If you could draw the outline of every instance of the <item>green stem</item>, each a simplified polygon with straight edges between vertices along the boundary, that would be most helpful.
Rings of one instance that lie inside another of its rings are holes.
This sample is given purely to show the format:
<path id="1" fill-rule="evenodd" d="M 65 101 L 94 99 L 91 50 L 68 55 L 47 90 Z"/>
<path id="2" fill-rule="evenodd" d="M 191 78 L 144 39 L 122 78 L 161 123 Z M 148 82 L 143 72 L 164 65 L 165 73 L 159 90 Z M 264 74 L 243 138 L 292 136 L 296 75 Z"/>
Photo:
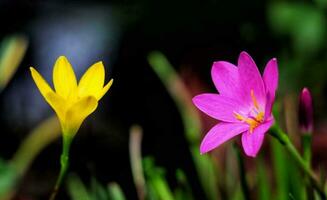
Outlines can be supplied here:
<path id="1" fill-rule="evenodd" d="M 290 140 L 286 133 L 284 133 L 281 129 L 281 128 L 276 125 L 271 129 L 271 135 L 275 137 L 289 152 L 290 154 L 295 160 L 309 178 L 312 185 L 318 193 L 321 198 L 321 199 L 326 200 L 326 195 L 324 191 L 321 187 L 317 180 L 315 175 L 308 165 L 307 163 L 301 156 L 295 147 Z"/>
<path id="2" fill-rule="evenodd" d="M 49 199 L 50 200 L 55 200 L 57 194 L 59 190 L 61 184 L 69 166 L 69 151 L 72 140 L 72 138 L 67 136 L 68 135 L 63 134 L 63 148 L 62 153 L 60 159 L 61 169 L 60 167 L 60 172 L 53 190 Z"/>
<path id="3" fill-rule="evenodd" d="M 246 172 L 243 158 L 242 157 L 241 152 L 238 146 L 235 145 L 235 149 L 237 154 L 238 163 L 239 167 L 240 178 L 242 191 L 244 196 L 244 199 L 249 200 L 250 200 L 250 196 L 249 187 L 246 178 Z"/>
<path id="4" fill-rule="evenodd" d="M 310 169 L 311 165 L 311 150 L 312 134 L 310 133 L 306 133 L 302 135 L 302 142 L 303 154 L 303 158 L 308 168 L 309 167 Z M 307 186 L 306 187 L 307 199 L 314 199 L 314 195 L 313 188 L 309 185 Z M 306 176 L 306 181 L 308 182 L 310 180 L 309 177 Z"/>
<path id="5" fill-rule="evenodd" d="M 310 134 L 303 134 L 302 137 L 303 156 L 303 158 L 306 163 L 308 167 L 311 167 L 311 149 L 312 135 Z"/>

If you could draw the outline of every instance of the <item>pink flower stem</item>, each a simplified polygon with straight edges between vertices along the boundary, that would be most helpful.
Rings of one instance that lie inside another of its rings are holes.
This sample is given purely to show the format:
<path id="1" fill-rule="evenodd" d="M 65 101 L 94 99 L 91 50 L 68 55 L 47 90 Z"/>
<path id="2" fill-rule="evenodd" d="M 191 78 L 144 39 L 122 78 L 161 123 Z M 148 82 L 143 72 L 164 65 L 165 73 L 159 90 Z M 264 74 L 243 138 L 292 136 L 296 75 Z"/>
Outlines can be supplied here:
<path id="1" fill-rule="evenodd" d="M 289 152 L 290 154 L 295 160 L 301 168 L 306 175 L 308 176 L 313 187 L 318 193 L 321 198 L 321 199 L 326 200 L 326 195 L 320 184 L 318 182 L 316 176 L 313 172 L 310 167 L 307 163 L 301 156 L 295 147 L 292 143 L 287 134 L 276 124 L 270 129 L 270 131 L 271 135 L 277 139 Z"/>

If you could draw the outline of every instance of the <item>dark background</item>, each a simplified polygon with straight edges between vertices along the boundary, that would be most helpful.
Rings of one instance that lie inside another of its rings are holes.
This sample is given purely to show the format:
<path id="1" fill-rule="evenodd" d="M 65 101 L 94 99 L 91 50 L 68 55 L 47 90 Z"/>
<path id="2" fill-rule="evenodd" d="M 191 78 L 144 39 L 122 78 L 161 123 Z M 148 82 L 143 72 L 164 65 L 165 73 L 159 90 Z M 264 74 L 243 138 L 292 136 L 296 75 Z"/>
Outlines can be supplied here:
<path id="1" fill-rule="evenodd" d="M 308 1 L 240 1 L 223 1 L 211 0 L 207 1 L 187 0 L 174 1 L 170 0 L 160 1 L 145 0 L 135 1 L 43 1 L 37 0 L 5 1 L 1 0 L 0 5 L 1 33 L 0 38 L 17 33 L 26 35 L 29 41 L 27 53 L 19 69 L 8 86 L 0 95 L 0 123 L 1 129 L 0 156 L 9 160 L 27 133 L 44 118 L 54 113 L 40 95 L 31 78 L 28 67 L 33 65 L 50 83 L 53 64 L 58 56 L 65 55 L 71 62 L 79 78 L 92 63 L 102 60 L 106 68 L 106 80 L 114 78 L 114 85 L 101 101 L 97 110 L 87 119 L 78 133 L 71 148 L 71 163 L 70 170 L 75 172 L 87 183 L 92 175 L 104 184 L 114 180 L 121 185 L 128 199 L 136 199 L 129 162 L 128 145 L 129 129 L 132 124 L 139 124 L 144 128 L 143 154 L 153 156 L 157 164 L 166 168 L 168 179 L 174 185 L 174 175 L 176 168 L 182 168 L 188 176 L 196 199 L 204 199 L 204 195 L 198 182 L 186 141 L 183 134 L 183 126 L 176 107 L 162 84 L 147 62 L 147 55 L 154 50 L 158 50 L 165 54 L 176 69 L 188 81 L 188 86 L 194 94 L 214 90 L 210 75 L 212 61 L 223 60 L 235 63 L 240 52 L 244 50 L 251 53 L 261 71 L 269 58 L 278 57 L 281 75 L 279 95 L 283 96 L 292 93 L 297 93 L 304 86 L 311 86 L 315 99 L 317 125 L 324 124 L 326 103 L 326 42 L 324 4 Z M 19 191 L 19 195 L 41 199 L 46 198 L 55 180 L 59 167 L 58 159 L 61 151 L 61 141 L 58 140 L 43 151 L 37 158 L 25 177 Z M 290 19 L 283 19 L 283 13 L 288 5 L 308 7 L 309 11 Z M 296 26 L 297 34 L 293 34 L 292 23 L 298 23 L 300 28 L 302 24 L 309 27 L 303 31 L 314 30 L 310 38 Z M 322 16 L 322 20 L 314 18 L 312 24 L 303 22 L 311 11 Z M 65 192 L 60 192 L 61 199 L 65 197 Z M 289 24 L 287 29 L 283 24 L 284 20 Z M 276 5 L 286 7 L 276 9 Z"/>

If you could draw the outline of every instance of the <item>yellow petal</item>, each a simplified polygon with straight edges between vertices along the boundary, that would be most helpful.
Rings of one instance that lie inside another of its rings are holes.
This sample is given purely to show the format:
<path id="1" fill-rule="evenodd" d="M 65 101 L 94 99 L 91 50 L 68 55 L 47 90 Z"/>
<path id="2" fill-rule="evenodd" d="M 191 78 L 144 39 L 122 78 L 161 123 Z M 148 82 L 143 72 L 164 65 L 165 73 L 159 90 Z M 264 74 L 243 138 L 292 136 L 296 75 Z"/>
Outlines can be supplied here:
<path id="1" fill-rule="evenodd" d="M 67 96 L 66 103 L 66 108 L 68 108 L 72 106 L 72 105 L 76 103 L 76 100 L 77 102 L 79 98 L 78 97 L 78 93 L 77 88 L 76 90 L 72 92 Z"/>
<path id="2" fill-rule="evenodd" d="M 100 94 L 104 84 L 105 74 L 105 70 L 102 62 L 98 62 L 94 64 L 85 72 L 78 84 L 78 93 L 80 97 L 91 96 L 97 97 Z"/>
<path id="3" fill-rule="evenodd" d="M 57 94 L 53 92 L 50 92 L 45 95 L 46 100 L 54 110 L 56 113 L 61 123 L 62 127 L 63 127 L 64 122 L 65 118 L 65 112 L 67 107 L 66 106 L 66 102 L 62 97 Z"/>
<path id="4" fill-rule="evenodd" d="M 57 60 L 54 66 L 53 73 L 53 80 L 55 89 L 57 94 L 66 99 L 67 99 L 71 92 L 76 92 L 77 88 L 77 83 L 75 74 L 71 65 L 65 56 L 60 56 Z"/>
<path id="5" fill-rule="evenodd" d="M 84 97 L 78 101 L 67 110 L 65 118 L 65 123 L 64 134 L 76 134 L 76 133 L 80 127 L 85 118 L 93 112 L 94 112 L 97 107 L 98 103 L 95 97 L 91 96 L 86 96 L 88 97 Z"/>
<path id="6" fill-rule="evenodd" d="M 55 93 L 54 92 L 41 75 L 32 67 L 30 67 L 31 73 L 34 80 L 40 92 L 45 99 L 52 108 L 53 108 L 57 115 L 61 123 L 63 121 L 65 112 L 65 103 L 64 99 Z"/>
<path id="7" fill-rule="evenodd" d="M 113 83 L 113 79 L 112 79 L 104 86 L 106 87 L 103 87 L 101 91 L 96 98 L 97 98 L 98 101 L 105 95 L 110 88 Z"/>
<path id="8" fill-rule="evenodd" d="M 30 67 L 31 74 L 34 81 L 43 97 L 46 98 L 46 95 L 51 92 L 53 93 L 53 90 L 51 88 L 41 75 L 32 67 Z"/>

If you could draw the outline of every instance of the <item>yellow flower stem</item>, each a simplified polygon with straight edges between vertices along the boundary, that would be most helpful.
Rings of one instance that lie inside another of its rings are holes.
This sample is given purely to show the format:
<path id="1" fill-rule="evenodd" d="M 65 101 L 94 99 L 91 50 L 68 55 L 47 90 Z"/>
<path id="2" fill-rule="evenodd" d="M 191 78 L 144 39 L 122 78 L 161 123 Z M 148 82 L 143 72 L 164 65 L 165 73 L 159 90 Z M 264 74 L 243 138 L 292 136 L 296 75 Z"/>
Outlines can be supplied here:
<path id="1" fill-rule="evenodd" d="M 317 180 L 316 176 L 307 163 L 301 156 L 291 141 L 286 133 L 275 123 L 275 124 L 270 130 L 271 135 L 277 139 L 289 152 L 290 154 L 298 164 L 299 166 L 310 180 L 312 187 L 316 190 L 319 195 L 321 199 L 326 200 L 326 195 L 324 190 L 321 186 Z"/>
<path id="2" fill-rule="evenodd" d="M 73 138 L 69 135 L 71 134 L 65 134 L 64 132 L 63 137 L 63 148 L 62 153 L 60 159 L 60 166 L 61 164 L 60 172 L 53 190 L 49 200 L 55 200 L 57 194 L 59 190 L 61 184 L 64 178 L 66 173 L 69 166 L 69 152 L 71 143 Z"/>

